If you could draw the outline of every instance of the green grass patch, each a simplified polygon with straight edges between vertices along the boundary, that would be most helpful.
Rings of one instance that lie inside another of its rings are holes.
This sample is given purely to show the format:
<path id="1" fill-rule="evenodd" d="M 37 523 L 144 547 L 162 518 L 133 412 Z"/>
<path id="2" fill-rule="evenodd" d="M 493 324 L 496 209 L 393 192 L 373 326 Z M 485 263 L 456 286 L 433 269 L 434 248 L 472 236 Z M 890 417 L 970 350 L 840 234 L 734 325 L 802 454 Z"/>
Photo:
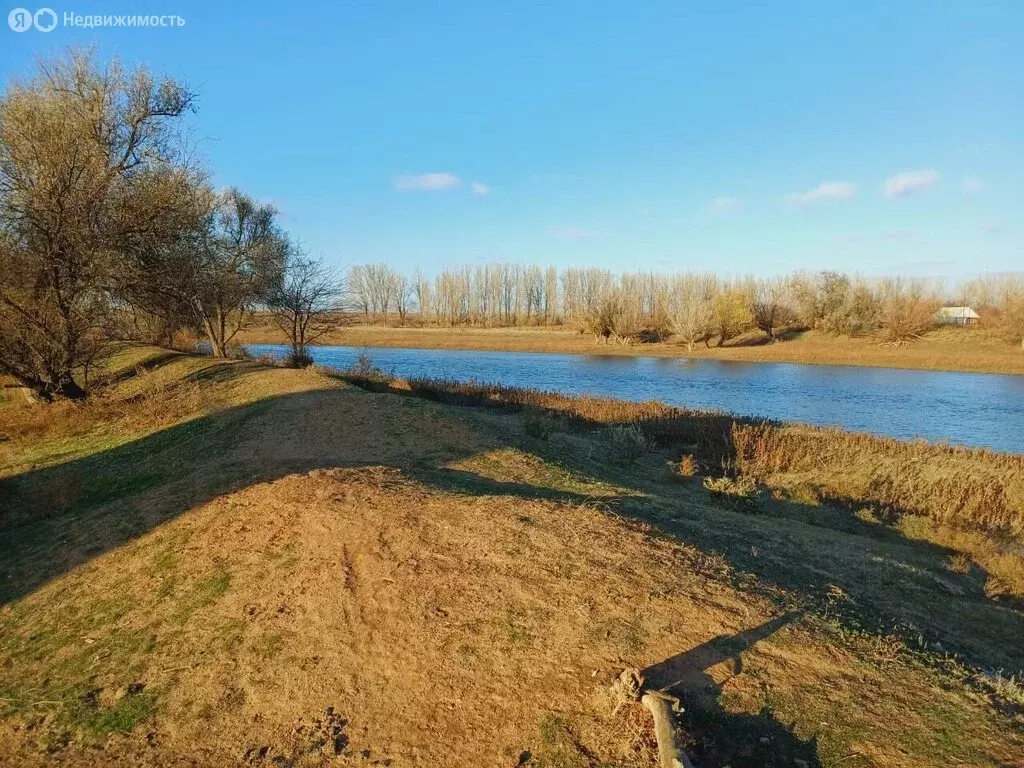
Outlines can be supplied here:
<path id="1" fill-rule="evenodd" d="M 213 604 L 228 591 L 231 583 L 231 573 L 223 567 L 209 577 L 199 582 L 185 594 L 176 613 L 176 618 L 182 622 L 186 620 L 196 611 Z"/>
<path id="2" fill-rule="evenodd" d="M 84 722 L 85 727 L 99 735 L 130 732 L 140 723 L 155 713 L 157 705 L 156 697 L 148 693 L 141 693 L 136 695 L 127 695 L 119 700 L 112 706 L 98 713 Z"/>

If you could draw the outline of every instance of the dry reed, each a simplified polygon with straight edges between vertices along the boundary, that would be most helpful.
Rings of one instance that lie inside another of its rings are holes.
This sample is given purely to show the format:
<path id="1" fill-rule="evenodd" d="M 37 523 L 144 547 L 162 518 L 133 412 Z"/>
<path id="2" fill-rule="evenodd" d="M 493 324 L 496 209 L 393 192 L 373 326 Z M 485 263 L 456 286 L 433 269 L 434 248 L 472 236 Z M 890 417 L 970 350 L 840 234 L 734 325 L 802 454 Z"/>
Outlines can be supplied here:
<path id="1" fill-rule="evenodd" d="M 586 430 L 626 424 L 642 429 L 656 444 L 681 448 L 707 466 L 721 466 L 723 470 L 761 480 L 780 475 L 808 475 L 819 497 L 840 502 L 877 505 L 890 514 L 924 516 L 941 524 L 1016 536 L 1024 535 L 1024 456 L 922 441 L 905 441 L 836 429 L 789 424 L 719 412 L 677 408 L 656 401 L 630 402 L 591 396 L 572 396 L 485 383 L 422 379 L 393 379 L 377 371 L 335 373 L 346 381 L 371 390 L 410 394 L 450 404 L 543 412 L 556 416 L 565 429 Z"/>

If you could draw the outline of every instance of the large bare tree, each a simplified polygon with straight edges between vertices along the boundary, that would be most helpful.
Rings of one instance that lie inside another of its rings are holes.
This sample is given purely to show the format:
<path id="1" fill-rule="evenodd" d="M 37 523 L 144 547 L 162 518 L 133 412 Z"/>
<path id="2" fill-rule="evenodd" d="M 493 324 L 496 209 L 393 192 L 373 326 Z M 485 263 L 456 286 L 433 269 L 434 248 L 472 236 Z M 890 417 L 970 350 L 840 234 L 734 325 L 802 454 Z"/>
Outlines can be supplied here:
<path id="1" fill-rule="evenodd" d="M 0 371 L 13 377 L 45 399 L 84 397 L 88 367 L 104 347 L 105 329 L 119 305 L 123 268 L 134 252 L 175 235 L 181 201 L 181 141 L 173 123 L 193 106 L 193 93 L 173 80 L 157 78 L 144 68 L 128 71 L 115 61 L 101 67 L 89 53 L 73 53 L 61 59 L 41 64 L 34 79 L 9 85 L 0 104 Z"/>

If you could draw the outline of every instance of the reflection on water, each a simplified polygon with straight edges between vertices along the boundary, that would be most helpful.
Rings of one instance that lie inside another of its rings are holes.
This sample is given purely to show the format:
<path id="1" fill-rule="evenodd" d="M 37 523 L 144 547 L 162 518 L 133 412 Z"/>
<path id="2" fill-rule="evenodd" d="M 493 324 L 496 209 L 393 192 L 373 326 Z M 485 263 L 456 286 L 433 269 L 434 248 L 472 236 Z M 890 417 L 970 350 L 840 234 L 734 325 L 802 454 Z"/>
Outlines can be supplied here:
<path id="1" fill-rule="evenodd" d="M 694 408 L 710 408 L 789 421 L 835 426 L 903 438 L 917 437 L 1024 453 L 1024 377 L 842 366 L 829 366 L 607 355 L 580 355 L 379 348 L 368 351 L 376 366 L 402 377 L 450 378 L 502 383 L 507 385 L 636 400 L 653 400 Z M 341 368 L 349 367 L 364 350 L 353 347 L 313 347 L 316 363 Z M 251 345 L 252 353 L 284 355 L 286 348 L 272 345 Z"/>

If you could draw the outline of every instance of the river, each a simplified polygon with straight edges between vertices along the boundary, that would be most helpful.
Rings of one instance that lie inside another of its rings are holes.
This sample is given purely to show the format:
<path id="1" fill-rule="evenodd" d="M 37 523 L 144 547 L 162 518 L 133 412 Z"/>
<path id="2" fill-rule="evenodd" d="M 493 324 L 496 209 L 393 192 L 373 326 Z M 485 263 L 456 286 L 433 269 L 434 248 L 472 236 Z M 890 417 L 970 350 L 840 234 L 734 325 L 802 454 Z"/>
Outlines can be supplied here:
<path id="1" fill-rule="evenodd" d="M 657 400 L 668 404 L 819 425 L 828 425 L 904 439 L 921 438 L 1024 454 L 1024 376 L 779 363 L 753 363 L 705 359 L 390 348 L 365 349 L 341 346 L 316 346 L 310 349 L 316 363 L 337 368 L 349 368 L 361 353 L 367 353 L 377 367 L 396 376 L 472 380 L 575 394 L 588 394 L 631 400 Z M 283 356 L 288 349 L 275 345 L 248 345 L 250 353 Z"/>

